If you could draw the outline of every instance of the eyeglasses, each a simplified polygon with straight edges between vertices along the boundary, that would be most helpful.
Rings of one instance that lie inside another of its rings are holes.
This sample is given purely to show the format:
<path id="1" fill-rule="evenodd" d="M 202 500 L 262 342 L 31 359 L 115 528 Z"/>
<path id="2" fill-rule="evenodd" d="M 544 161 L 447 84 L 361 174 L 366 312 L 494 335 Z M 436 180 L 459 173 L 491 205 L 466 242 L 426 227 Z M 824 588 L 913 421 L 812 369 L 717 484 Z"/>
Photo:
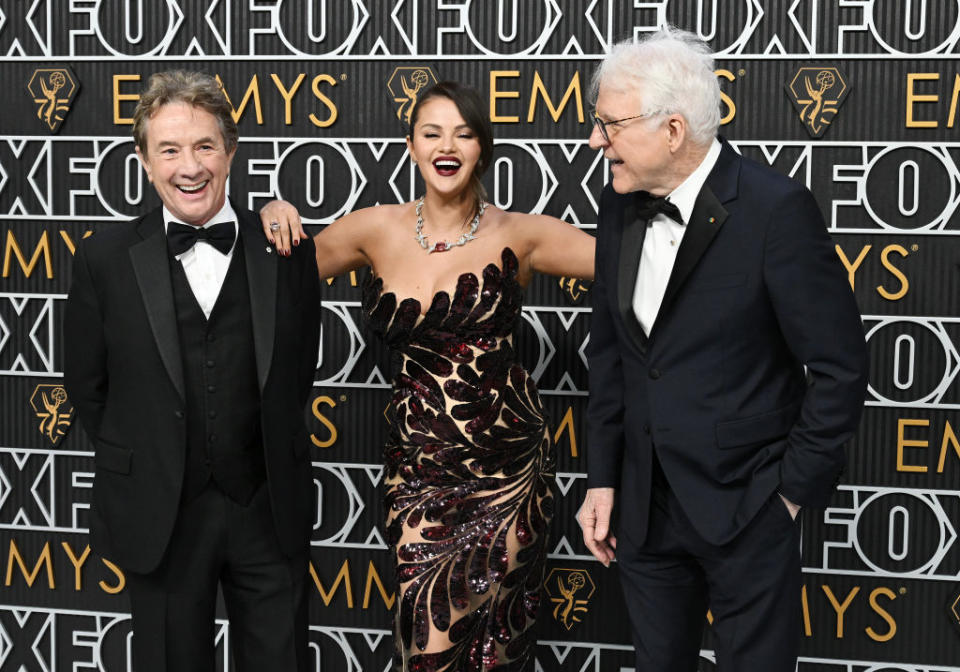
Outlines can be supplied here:
<path id="1" fill-rule="evenodd" d="M 623 122 L 631 120 L 655 116 L 661 113 L 658 109 L 654 111 L 610 121 L 605 121 L 599 117 L 595 111 L 592 114 L 595 126 L 599 129 L 601 134 L 606 142 L 610 143 L 610 138 L 608 126 L 613 125 L 617 125 Z"/>

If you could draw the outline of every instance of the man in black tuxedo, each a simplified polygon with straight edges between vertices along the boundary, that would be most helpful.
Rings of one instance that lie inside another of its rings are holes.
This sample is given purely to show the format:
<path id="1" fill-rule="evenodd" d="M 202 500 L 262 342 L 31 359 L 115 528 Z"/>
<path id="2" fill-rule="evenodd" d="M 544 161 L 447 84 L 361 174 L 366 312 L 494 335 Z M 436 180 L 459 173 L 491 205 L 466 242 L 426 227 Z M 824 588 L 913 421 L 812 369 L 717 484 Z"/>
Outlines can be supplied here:
<path id="1" fill-rule="evenodd" d="M 237 671 L 307 670 L 307 571 L 313 504 L 309 443 L 302 415 L 316 368 L 319 333 L 319 284 L 311 240 L 306 240 L 285 260 L 264 242 L 257 216 L 226 199 L 226 181 L 238 142 L 230 106 L 214 78 L 197 73 L 176 71 L 154 74 L 135 111 L 134 136 L 137 154 L 164 205 L 128 224 L 117 225 L 82 242 L 77 252 L 65 319 L 65 383 L 83 425 L 95 448 L 95 476 L 91 514 L 93 548 L 125 570 L 134 630 L 133 653 L 137 672 L 211 672 L 214 668 L 214 624 L 218 582 L 222 589 L 231 626 L 229 639 Z"/>
<path id="2" fill-rule="evenodd" d="M 638 670 L 645 672 L 694 672 L 708 607 L 713 614 L 718 670 L 793 672 L 799 647 L 801 580 L 798 510 L 825 507 L 845 460 L 843 445 L 857 427 L 865 392 L 867 361 L 859 312 L 813 195 L 800 184 L 740 155 L 718 136 L 720 96 L 709 47 L 690 33 L 667 28 L 636 43 L 617 44 L 595 74 L 596 124 L 589 141 L 609 162 L 612 179 L 602 193 L 599 210 L 592 322 L 589 348 L 588 489 L 579 517 L 588 549 L 605 565 L 616 556 L 632 626 Z M 610 525 L 616 497 L 618 520 L 615 537 Z"/>

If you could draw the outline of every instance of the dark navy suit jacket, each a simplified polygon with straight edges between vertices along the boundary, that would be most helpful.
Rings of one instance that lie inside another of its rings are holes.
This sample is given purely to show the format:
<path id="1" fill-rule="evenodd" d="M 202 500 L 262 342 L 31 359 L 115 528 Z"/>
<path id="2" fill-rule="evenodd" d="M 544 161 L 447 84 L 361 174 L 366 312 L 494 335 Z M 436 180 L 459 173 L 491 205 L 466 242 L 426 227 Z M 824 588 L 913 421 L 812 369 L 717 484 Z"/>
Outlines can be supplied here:
<path id="1" fill-rule="evenodd" d="M 599 210 L 592 323 L 589 347 L 590 395 L 588 410 L 588 486 L 619 488 L 619 533 L 641 544 L 646 535 L 650 501 L 652 454 L 655 450 L 668 481 L 697 532 L 709 542 L 722 545 L 737 535 L 775 491 L 805 507 L 825 507 L 845 462 L 844 445 L 858 425 L 866 387 L 867 359 L 862 325 L 854 297 L 812 194 L 803 185 L 738 154 L 724 140 L 721 153 L 696 201 L 656 320 L 647 338 L 632 311 L 632 298 L 647 223 L 635 217 L 635 194 L 617 194 L 609 184 L 603 191 Z"/>

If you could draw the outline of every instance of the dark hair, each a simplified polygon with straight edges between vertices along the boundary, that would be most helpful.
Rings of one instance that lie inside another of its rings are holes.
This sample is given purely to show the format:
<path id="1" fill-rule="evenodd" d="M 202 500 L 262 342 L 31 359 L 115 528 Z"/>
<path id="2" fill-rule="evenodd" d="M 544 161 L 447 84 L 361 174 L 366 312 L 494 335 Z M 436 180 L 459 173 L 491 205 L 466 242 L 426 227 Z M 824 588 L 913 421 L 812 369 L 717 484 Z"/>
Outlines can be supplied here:
<path id="1" fill-rule="evenodd" d="M 201 72 L 181 70 L 174 70 L 156 73 L 150 77 L 147 89 L 140 96 L 134 115 L 133 135 L 136 145 L 145 156 L 147 152 L 146 130 L 147 121 L 157 113 L 161 107 L 167 104 L 181 102 L 204 110 L 213 115 L 216 119 L 222 135 L 226 151 L 230 152 L 237 146 L 238 130 L 232 115 L 232 108 L 216 78 Z"/>
<path id="2" fill-rule="evenodd" d="M 487 201 L 487 195 L 480 179 L 492 163 L 493 149 L 493 129 L 488 117 L 484 112 L 484 103 L 479 93 L 474 89 L 466 87 L 452 81 L 443 81 L 433 85 L 420 95 L 410 114 L 408 134 L 412 139 L 420 108 L 426 102 L 435 98 L 445 98 L 453 102 L 468 126 L 476 136 L 481 149 L 481 153 L 472 175 L 470 184 L 475 196 L 475 208 L 478 213 L 482 201 Z"/>

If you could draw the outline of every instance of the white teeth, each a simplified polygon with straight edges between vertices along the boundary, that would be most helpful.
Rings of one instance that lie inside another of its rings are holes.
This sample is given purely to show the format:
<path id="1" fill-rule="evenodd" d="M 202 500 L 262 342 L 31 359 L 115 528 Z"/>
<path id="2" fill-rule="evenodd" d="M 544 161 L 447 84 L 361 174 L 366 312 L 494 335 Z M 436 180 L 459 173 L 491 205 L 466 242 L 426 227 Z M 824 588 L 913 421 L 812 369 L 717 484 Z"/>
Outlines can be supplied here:
<path id="1" fill-rule="evenodd" d="M 209 182 L 205 181 L 197 185 L 188 186 L 186 185 L 178 185 L 178 188 L 183 191 L 189 193 L 193 193 L 200 190 Z"/>
<path id="2" fill-rule="evenodd" d="M 439 160 L 434 163 L 437 168 L 460 168 L 460 163 L 456 161 L 448 160 Z"/>

